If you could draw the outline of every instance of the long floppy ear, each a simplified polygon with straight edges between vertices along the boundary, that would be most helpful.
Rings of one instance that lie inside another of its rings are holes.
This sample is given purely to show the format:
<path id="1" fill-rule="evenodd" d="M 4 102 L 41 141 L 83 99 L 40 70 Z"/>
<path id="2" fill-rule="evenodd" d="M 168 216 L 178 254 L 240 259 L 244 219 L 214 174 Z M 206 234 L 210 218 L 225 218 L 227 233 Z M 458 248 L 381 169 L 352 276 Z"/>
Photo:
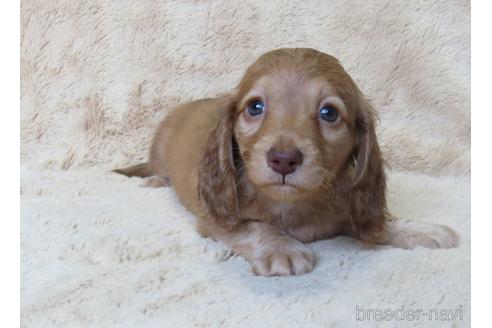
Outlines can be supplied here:
<path id="1" fill-rule="evenodd" d="M 233 130 L 235 117 L 235 111 L 236 101 L 231 97 L 225 97 L 220 109 L 222 115 L 216 126 L 209 135 L 207 145 L 203 152 L 201 165 L 198 174 L 198 191 L 203 210 L 205 211 L 204 218 L 213 222 L 224 228 L 229 229 L 234 227 L 239 221 L 238 215 L 237 182 L 237 174 L 234 162 L 234 152 L 233 147 L 237 147 L 234 138 Z"/>
<path id="2" fill-rule="evenodd" d="M 359 237 L 363 242 L 370 243 L 376 242 L 383 237 L 386 221 L 388 216 L 386 204 L 386 178 L 384 170 L 384 164 L 376 137 L 375 129 L 376 113 L 368 101 L 361 95 L 359 98 L 358 113 L 356 119 L 356 138 L 354 150 L 354 160 L 355 170 L 350 194 L 351 220 L 352 226 Z"/>

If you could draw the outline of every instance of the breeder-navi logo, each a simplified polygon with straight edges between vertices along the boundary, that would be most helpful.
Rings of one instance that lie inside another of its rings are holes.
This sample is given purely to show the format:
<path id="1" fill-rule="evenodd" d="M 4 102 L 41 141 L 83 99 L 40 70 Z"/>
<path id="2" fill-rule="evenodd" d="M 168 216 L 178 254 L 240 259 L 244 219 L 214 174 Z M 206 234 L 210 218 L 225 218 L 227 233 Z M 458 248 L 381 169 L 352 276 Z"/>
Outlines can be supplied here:
<path id="1" fill-rule="evenodd" d="M 384 309 L 380 308 L 365 308 L 357 305 L 356 308 L 356 321 L 394 321 L 392 320 L 400 321 L 416 321 L 420 320 L 439 321 L 452 321 L 463 320 L 463 306 L 461 305 L 457 308 L 453 309 L 449 308 L 433 308 L 429 309 L 415 308 L 407 308 L 403 305 L 399 308 L 394 309 L 388 308 Z"/>

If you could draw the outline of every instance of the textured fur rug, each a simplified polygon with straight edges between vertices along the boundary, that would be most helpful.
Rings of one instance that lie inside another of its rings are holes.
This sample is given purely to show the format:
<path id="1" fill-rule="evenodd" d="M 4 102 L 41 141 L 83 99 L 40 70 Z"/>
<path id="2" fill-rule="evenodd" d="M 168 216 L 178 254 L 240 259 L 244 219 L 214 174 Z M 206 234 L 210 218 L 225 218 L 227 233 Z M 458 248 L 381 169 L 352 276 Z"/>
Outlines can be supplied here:
<path id="1" fill-rule="evenodd" d="M 280 1 L 85 1 L 22 1 L 21 10 L 21 293 L 22 325 L 27 327 L 66 326 L 186 327 L 190 326 L 295 327 L 361 326 L 359 309 L 463 309 L 463 319 L 445 320 L 364 321 L 373 326 L 468 327 L 470 318 L 470 5 L 468 1 Z M 243 258 L 232 257 L 224 246 L 199 237 L 193 227 L 193 216 L 180 206 L 172 189 L 139 188 L 140 181 L 110 174 L 109 169 L 145 160 L 152 132 L 165 113 L 177 103 L 217 94 L 235 87 L 246 67 L 259 55 L 276 47 L 313 47 L 336 56 L 378 109 L 381 118 L 378 133 L 383 153 L 393 172 L 389 174 L 389 207 L 396 216 L 449 225 L 461 234 L 461 247 L 450 250 L 402 250 L 380 247 L 368 250 L 355 241 L 343 237 L 311 244 L 319 259 L 314 272 L 300 277 L 266 278 L 254 276 Z"/>

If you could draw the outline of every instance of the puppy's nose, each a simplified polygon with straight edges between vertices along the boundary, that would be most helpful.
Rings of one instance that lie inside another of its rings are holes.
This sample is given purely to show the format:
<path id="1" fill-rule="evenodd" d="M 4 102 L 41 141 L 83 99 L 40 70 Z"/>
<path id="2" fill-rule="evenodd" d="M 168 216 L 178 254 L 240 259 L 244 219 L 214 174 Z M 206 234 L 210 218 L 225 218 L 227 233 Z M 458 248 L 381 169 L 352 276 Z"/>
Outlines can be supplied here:
<path id="1" fill-rule="evenodd" d="M 269 167 L 274 171 L 283 175 L 284 176 L 288 174 L 292 173 L 302 164 L 303 160 L 303 155 L 298 149 L 286 151 L 280 151 L 274 148 L 273 148 L 268 151 L 267 156 L 267 162 Z"/>

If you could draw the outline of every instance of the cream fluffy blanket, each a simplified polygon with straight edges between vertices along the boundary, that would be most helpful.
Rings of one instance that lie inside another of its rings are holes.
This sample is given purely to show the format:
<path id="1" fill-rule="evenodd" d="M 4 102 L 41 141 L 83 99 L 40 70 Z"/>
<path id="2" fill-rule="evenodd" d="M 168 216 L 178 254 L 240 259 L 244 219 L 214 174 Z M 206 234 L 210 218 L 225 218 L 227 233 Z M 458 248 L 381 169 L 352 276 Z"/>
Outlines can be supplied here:
<path id="1" fill-rule="evenodd" d="M 21 293 L 22 326 L 29 327 L 191 327 L 318 327 L 403 326 L 468 327 L 470 318 L 470 5 L 468 1 L 299 1 L 283 0 L 261 1 L 114 1 L 24 0 L 21 5 Z M 141 181 L 107 173 L 113 168 L 144 160 L 153 129 L 166 112 L 177 103 L 220 93 L 234 87 L 244 70 L 259 55 L 276 47 L 312 47 L 337 56 L 379 111 L 381 120 L 378 133 L 385 157 L 392 169 L 389 175 L 389 208 L 396 216 L 449 225 L 462 236 L 459 248 L 448 250 L 419 249 L 408 251 L 383 247 L 366 249 L 353 239 L 341 237 L 311 244 L 319 259 L 314 272 L 300 277 L 266 278 L 254 276 L 244 259 L 232 256 L 224 246 L 198 236 L 193 227 L 194 217 L 179 205 L 172 188 L 150 189 L 138 187 Z M 367 310 L 403 309 L 451 309 L 458 318 L 435 321 L 433 314 L 403 321 L 367 320 Z"/>

